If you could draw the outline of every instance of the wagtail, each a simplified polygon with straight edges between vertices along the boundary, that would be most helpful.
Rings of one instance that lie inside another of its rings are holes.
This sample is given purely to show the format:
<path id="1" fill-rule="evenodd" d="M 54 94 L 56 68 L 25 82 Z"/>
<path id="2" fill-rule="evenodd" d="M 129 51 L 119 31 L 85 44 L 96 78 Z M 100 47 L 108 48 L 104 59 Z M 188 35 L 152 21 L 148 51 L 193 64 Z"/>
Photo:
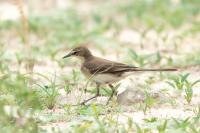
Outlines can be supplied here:
<path id="1" fill-rule="evenodd" d="M 140 71 L 176 71 L 177 69 L 166 68 L 162 69 L 144 69 L 129 65 L 112 61 L 101 58 L 94 56 L 88 48 L 82 46 L 80 47 L 75 48 L 65 56 L 62 58 L 68 58 L 66 57 L 74 56 L 79 58 L 82 60 L 81 71 L 87 78 L 91 79 L 96 83 L 97 87 L 96 86 L 97 92 L 96 90 L 96 95 L 82 102 L 81 104 L 84 104 L 89 101 L 99 96 L 99 89 L 100 85 L 107 84 L 112 90 L 111 96 L 109 98 L 107 102 L 108 103 L 111 99 L 113 96 L 115 92 L 115 89 L 113 85 L 112 84 L 117 82 L 123 79 L 131 74 L 131 72 Z"/>

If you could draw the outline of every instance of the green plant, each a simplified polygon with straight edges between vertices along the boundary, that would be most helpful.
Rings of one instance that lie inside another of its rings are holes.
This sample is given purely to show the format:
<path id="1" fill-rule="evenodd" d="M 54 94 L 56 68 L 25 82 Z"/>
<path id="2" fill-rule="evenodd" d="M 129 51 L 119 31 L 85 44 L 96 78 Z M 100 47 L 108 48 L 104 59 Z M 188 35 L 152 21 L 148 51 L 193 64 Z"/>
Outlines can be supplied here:
<path id="1" fill-rule="evenodd" d="M 145 93 L 145 98 L 143 111 L 145 115 L 147 111 L 147 110 L 151 108 L 156 102 L 156 98 L 155 100 L 146 90 Z"/>
<path id="2" fill-rule="evenodd" d="M 129 132 L 133 130 L 133 121 L 131 117 L 128 117 L 128 123 L 127 121 L 128 126 L 128 130 Z"/>
<path id="3" fill-rule="evenodd" d="M 184 89 L 185 91 L 185 98 L 189 104 L 191 102 L 193 94 L 193 90 L 191 84 L 188 82 L 186 82 L 186 88 Z"/>
<path id="4" fill-rule="evenodd" d="M 158 119 L 156 117 L 152 117 L 150 118 L 145 118 L 144 121 L 149 123 L 156 122 Z"/>
<path id="5" fill-rule="evenodd" d="M 193 121 L 191 125 L 190 126 L 191 131 L 195 133 L 199 133 L 200 131 L 200 126 L 199 128 L 200 122 L 200 105 L 197 106 L 199 107 L 197 107 L 193 110 L 195 114 L 195 117 L 193 117 Z"/>
<path id="6" fill-rule="evenodd" d="M 200 105 L 197 106 L 199 107 L 194 108 L 193 111 L 196 115 L 197 120 L 200 119 Z"/>
<path id="7" fill-rule="evenodd" d="M 193 86 L 195 86 L 198 82 L 199 84 L 200 80 L 197 80 L 193 82 L 186 81 L 185 90 L 184 88 L 185 92 L 185 98 L 189 104 L 191 102 L 193 94 Z"/>
<path id="8" fill-rule="evenodd" d="M 157 131 L 158 129 L 159 133 L 164 133 L 167 127 L 167 124 L 168 120 L 165 120 L 163 123 L 157 126 Z"/>
<path id="9" fill-rule="evenodd" d="M 58 85 L 56 83 L 56 75 L 55 73 L 54 79 L 50 80 L 52 79 L 50 79 L 44 75 L 37 73 L 33 73 L 36 74 L 44 78 L 48 81 L 49 84 L 47 85 L 41 85 L 37 83 L 36 82 L 37 87 L 38 85 L 45 93 L 44 97 L 43 95 L 41 96 L 45 98 L 44 99 L 43 103 L 44 102 L 48 109 L 53 109 L 56 103 L 57 98 L 58 94 Z"/>
<path id="10" fill-rule="evenodd" d="M 97 111 L 97 108 L 95 104 L 92 104 L 92 109 L 94 116 L 96 122 L 97 122 L 99 129 L 100 133 L 106 133 L 104 125 L 102 121 L 100 120 L 99 115 L 100 113 L 98 109 Z"/>
<path id="11" fill-rule="evenodd" d="M 146 133 L 150 132 L 150 129 L 144 128 L 144 129 L 141 127 L 136 123 L 135 124 L 136 127 L 137 131 L 136 129 L 137 133 Z"/>
<path id="12" fill-rule="evenodd" d="M 37 133 L 39 131 L 38 126 L 38 124 L 35 119 L 34 116 L 35 111 L 40 110 L 42 105 L 40 99 L 39 95 L 36 90 L 30 88 L 28 84 L 29 78 L 28 76 L 18 73 L 19 72 L 7 71 L 9 72 L 2 77 L 0 77 L 0 88 L 1 92 L 0 97 L 0 126 L 0 132 L 8 133 L 10 132 L 14 132 L 19 133 L 17 132 L 23 133 L 28 132 L 32 133 L 36 132 Z"/>
<path id="13" fill-rule="evenodd" d="M 137 54 L 134 50 L 130 49 L 129 48 L 128 53 L 131 58 L 132 59 L 141 67 L 146 66 L 144 65 L 148 64 L 147 60 L 145 59 L 148 57 L 144 57 L 142 56 Z"/>
<path id="14" fill-rule="evenodd" d="M 73 86 L 69 84 L 66 84 L 64 87 L 65 92 L 68 94 L 73 90 Z"/>
<path id="15" fill-rule="evenodd" d="M 184 90 L 185 96 L 186 101 L 189 103 L 191 102 L 193 95 L 193 88 L 196 84 L 200 82 L 200 79 L 193 82 L 189 82 L 188 79 L 187 79 L 190 74 L 189 73 L 187 74 L 177 76 L 179 77 L 173 78 L 171 82 L 169 80 L 167 83 L 174 88 L 177 88 L 179 90 Z"/>
<path id="16" fill-rule="evenodd" d="M 173 118 L 174 123 L 175 125 L 174 124 L 175 128 L 179 128 L 183 130 L 187 130 L 185 129 L 188 128 L 190 124 L 190 117 L 185 118 L 184 120 L 180 120 Z"/>
<path id="17" fill-rule="evenodd" d="M 189 77 L 189 73 L 185 74 L 181 75 L 183 74 L 181 74 L 176 77 L 172 77 L 171 80 L 172 81 L 167 81 L 166 83 L 170 85 L 172 87 L 179 90 L 183 90 L 184 88 L 184 86 L 187 81 L 188 75 Z"/>
<path id="18" fill-rule="evenodd" d="M 73 85 L 74 84 L 76 84 L 79 78 L 80 72 L 77 71 L 73 69 L 72 72 Z"/>
<path id="19" fill-rule="evenodd" d="M 45 98 L 46 102 L 46 105 L 48 109 L 53 109 L 56 103 L 57 98 L 58 94 L 58 88 L 57 90 L 56 86 L 52 85 L 48 86 L 44 86 L 43 89 L 46 93 L 47 94 Z"/>

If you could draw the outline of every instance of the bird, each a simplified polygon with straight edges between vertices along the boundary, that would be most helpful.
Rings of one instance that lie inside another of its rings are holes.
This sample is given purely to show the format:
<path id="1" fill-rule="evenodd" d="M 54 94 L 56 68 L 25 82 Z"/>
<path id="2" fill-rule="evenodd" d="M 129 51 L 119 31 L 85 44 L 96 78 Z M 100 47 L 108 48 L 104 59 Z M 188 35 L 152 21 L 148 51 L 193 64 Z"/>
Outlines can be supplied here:
<path id="1" fill-rule="evenodd" d="M 63 57 L 63 59 L 74 56 L 74 57 L 78 57 L 81 61 L 81 71 L 86 78 L 91 79 L 96 83 L 96 95 L 80 103 L 82 106 L 91 100 L 100 96 L 99 90 L 101 85 L 107 85 L 111 88 L 112 92 L 110 96 L 107 101 L 107 105 L 115 93 L 116 90 L 114 86 L 113 87 L 113 83 L 115 83 L 138 71 L 177 71 L 177 69 L 173 68 L 167 68 L 151 69 L 139 68 L 135 66 L 129 65 L 122 63 L 117 62 L 94 56 L 90 50 L 87 47 L 83 46 L 78 46 L 70 51 L 68 54 Z"/>

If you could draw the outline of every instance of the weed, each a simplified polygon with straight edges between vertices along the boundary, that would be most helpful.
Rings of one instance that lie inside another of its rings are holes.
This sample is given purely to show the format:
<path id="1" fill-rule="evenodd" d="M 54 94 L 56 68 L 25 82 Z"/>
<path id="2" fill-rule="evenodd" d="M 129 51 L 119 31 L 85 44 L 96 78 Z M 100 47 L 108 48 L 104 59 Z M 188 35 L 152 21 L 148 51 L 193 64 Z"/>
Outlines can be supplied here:
<path id="1" fill-rule="evenodd" d="M 135 124 L 136 127 L 137 131 L 136 129 L 137 133 L 146 133 L 151 132 L 150 129 L 144 128 L 144 129 L 141 127 L 136 123 Z"/>
<path id="2" fill-rule="evenodd" d="M 185 74 L 181 75 L 183 74 L 181 74 L 176 77 L 172 77 L 171 80 L 172 81 L 167 81 L 168 84 L 172 87 L 179 90 L 183 90 L 185 88 L 183 88 L 186 82 L 189 75 L 189 73 Z"/>
<path id="3" fill-rule="evenodd" d="M 145 117 L 144 121 L 149 123 L 156 122 L 158 119 L 156 117 L 152 117 L 148 119 L 146 118 Z"/>
<path id="4" fill-rule="evenodd" d="M 65 92 L 68 94 L 73 90 L 73 86 L 69 84 L 66 84 L 64 87 Z"/>
<path id="5" fill-rule="evenodd" d="M 36 121 L 33 116 L 34 112 L 41 109 L 41 104 L 39 95 L 37 91 L 33 90 L 28 87 L 28 77 L 22 74 L 9 71 L 9 74 L 7 74 L 2 77 L 1 76 L 0 85 L 1 94 L 0 97 L 0 114 L 1 112 L 0 119 L 1 119 L 0 126 L 0 132 L 6 132 L 4 133 L 15 132 L 38 132 L 38 125 Z"/>
<path id="6" fill-rule="evenodd" d="M 186 101 L 189 103 L 191 102 L 193 95 L 193 88 L 196 84 L 200 82 L 200 80 L 197 80 L 193 82 L 189 82 L 188 79 L 187 79 L 190 74 L 189 73 L 187 74 L 181 75 L 181 73 L 178 77 L 172 78 L 172 79 L 171 83 L 170 81 L 167 82 L 170 86 L 179 90 L 184 90 L 185 96 Z"/>
<path id="7" fill-rule="evenodd" d="M 186 82 L 186 88 L 184 89 L 185 91 L 185 99 L 186 99 L 188 103 L 190 103 L 192 99 L 193 93 L 192 85 L 188 82 Z"/>
<path id="8" fill-rule="evenodd" d="M 175 124 L 174 126 L 177 128 L 183 129 L 184 130 L 189 127 L 190 123 L 190 117 L 187 118 L 183 120 L 180 120 L 173 118 L 173 120 Z"/>
<path id="9" fill-rule="evenodd" d="M 145 66 L 147 64 L 147 60 L 145 60 L 146 58 L 137 54 L 134 50 L 130 49 L 128 50 L 130 51 L 128 51 L 131 58 L 141 67 Z"/>
<path id="10" fill-rule="evenodd" d="M 128 122 L 128 130 L 129 132 L 133 130 L 133 121 L 131 117 L 129 117 L 128 120 L 127 124 Z"/>
<path id="11" fill-rule="evenodd" d="M 145 103 L 143 110 L 144 114 L 146 114 L 147 110 L 151 108 L 156 102 L 156 101 L 146 90 L 145 92 L 145 99 L 144 103 L 145 101 L 144 105 Z"/>
<path id="12" fill-rule="evenodd" d="M 49 109 L 53 109 L 56 103 L 57 98 L 58 94 L 58 85 L 56 83 L 56 73 L 53 80 L 50 79 L 44 75 L 37 73 L 33 73 L 36 74 L 46 79 L 49 83 L 48 85 L 41 85 L 37 83 L 35 84 L 38 86 L 45 92 L 44 101 L 43 101 L 47 107 Z"/>
<path id="13" fill-rule="evenodd" d="M 168 120 L 165 120 L 161 125 L 157 126 L 157 131 L 158 129 L 159 133 L 164 133 L 167 127 L 167 124 Z"/>

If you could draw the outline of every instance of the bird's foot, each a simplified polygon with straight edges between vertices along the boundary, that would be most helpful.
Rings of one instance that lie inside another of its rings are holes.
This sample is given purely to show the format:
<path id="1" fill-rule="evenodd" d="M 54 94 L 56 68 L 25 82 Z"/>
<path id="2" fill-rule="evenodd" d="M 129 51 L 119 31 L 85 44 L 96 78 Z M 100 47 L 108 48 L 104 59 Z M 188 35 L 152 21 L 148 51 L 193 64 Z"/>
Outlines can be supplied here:
<path id="1" fill-rule="evenodd" d="M 107 106 L 110 102 L 111 98 L 107 100 L 106 104 Z"/>
<path id="2" fill-rule="evenodd" d="M 79 104 L 81 105 L 87 105 L 85 103 L 87 102 L 85 101 L 84 101 Z"/>
<path id="3" fill-rule="evenodd" d="M 96 95 L 88 99 L 83 101 L 83 102 L 80 103 L 80 105 L 86 105 L 84 104 L 90 101 L 93 99 L 98 97 L 99 95 L 100 94 L 96 94 Z"/>

